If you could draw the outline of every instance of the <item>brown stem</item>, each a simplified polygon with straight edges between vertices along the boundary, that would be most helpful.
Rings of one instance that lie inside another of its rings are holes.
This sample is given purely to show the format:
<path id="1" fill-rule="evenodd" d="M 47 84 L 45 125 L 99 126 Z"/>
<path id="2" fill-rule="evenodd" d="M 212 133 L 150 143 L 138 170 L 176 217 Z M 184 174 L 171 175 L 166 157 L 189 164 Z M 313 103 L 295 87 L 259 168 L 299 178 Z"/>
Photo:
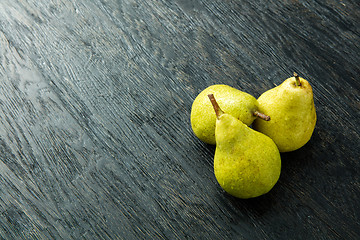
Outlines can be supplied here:
<path id="1" fill-rule="evenodd" d="M 294 76 L 296 81 L 296 86 L 301 86 L 300 78 L 299 78 L 298 74 L 294 72 Z"/>
<path id="2" fill-rule="evenodd" d="M 208 94 L 208 96 L 212 104 L 216 114 L 217 118 L 218 120 L 220 116 L 224 113 L 219 106 L 213 94 Z"/>
<path id="3" fill-rule="evenodd" d="M 268 116 L 264 114 L 257 111 L 256 111 L 252 114 L 255 116 L 263 120 L 268 121 L 270 120 L 270 116 Z"/>

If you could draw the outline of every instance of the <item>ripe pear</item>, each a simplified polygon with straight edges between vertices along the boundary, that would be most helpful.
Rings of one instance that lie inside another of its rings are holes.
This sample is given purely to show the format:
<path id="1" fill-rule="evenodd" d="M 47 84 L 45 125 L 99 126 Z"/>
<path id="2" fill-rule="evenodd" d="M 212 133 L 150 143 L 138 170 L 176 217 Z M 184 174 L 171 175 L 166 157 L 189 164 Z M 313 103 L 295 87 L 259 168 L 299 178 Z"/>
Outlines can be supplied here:
<path id="1" fill-rule="evenodd" d="M 257 197 L 270 191 L 279 179 L 281 168 L 281 161 L 280 154 L 276 145 L 269 137 L 252 129 L 233 116 L 222 111 L 216 101 L 213 94 L 210 94 L 209 97 L 217 116 L 215 133 L 216 139 L 216 147 L 214 159 L 214 170 L 216 178 L 221 187 L 228 193 L 236 197 L 245 199 Z"/>
<path id="2" fill-rule="evenodd" d="M 257 117 L 261 118 L 265 120 L 269 120 L 269 117 L 262 114 L 258 111 L 258 103 L 255 97 L 249 94 L 227 85 L 219 84 L 210 86 L 202 91 L 195 99 L 192 105 L 190 121 L 191 119 L 191 124 L 194 134 L 202 141 L 209 144 L 216 144 L 215 135 L 215 128 L 216 116 L 212 106 L 208 98 L 208 94 L 214 94 L 220 107 L 229 114 L 233 116 L 249 126 L 250 126 Z"/>
<path id="3" fill-rule="evenodd" d="M 280 85 L 263 93 L 258 99 L 260 111 L 271 116 L 271 121 L 267 122 L 254 120 L 253 128 L 256 130 L 263 133 L 273 139 L 281 152 L 287 152 L 299 149 L 309 141 L 313 133 L 317 119 L 313 96 L 312 88 L 308 81 L 300 77 L 295 72 L 294 76 L 287 79 Z"/>

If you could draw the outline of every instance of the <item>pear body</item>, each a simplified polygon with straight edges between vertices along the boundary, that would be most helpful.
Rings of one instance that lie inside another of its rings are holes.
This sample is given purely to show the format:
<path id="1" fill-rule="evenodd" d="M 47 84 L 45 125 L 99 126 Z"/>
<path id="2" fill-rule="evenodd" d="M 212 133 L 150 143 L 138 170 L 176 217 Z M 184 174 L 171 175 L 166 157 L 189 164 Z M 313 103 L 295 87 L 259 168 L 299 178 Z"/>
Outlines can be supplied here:
<path id="1" fill-rule="evenodd" d="M 215 133 L 216 115 L 207 95 L 210 94 L 214 94 L 219 105 L 223 111 L 233 116 L 249 126 L 256 118 L 253 114 L 258 108 L 258 103 L 255 97 L 249 94 L 229 86 L 219 84 L 210 86 L 202 91 L 195 99 L 192 105 L 190 120 L 191 120 L 191 124 L 194 134 L 202 141 L 209 144 L 216 144 Z"/>
<path id="2" fill-rule="evenodd" d="M 267 122 L 263 121 L 255 120 L 253 126 L 254 129 L 267 135 L 275 142 L 278 147 L 280 152 L 287 152 L 296 150 L 303 146 L 310 140 L 316 124 L 316 112 L 314 104 L 313 93 L 311 85 L 304 78 L 299 78 L 300 82 L 300 86 L 297 86 L 295 76 L 287 79 L 280 85 L 263 93 L 258 99 L 259 105 L 259 111 L 271 116 L 271 120 Z"/>
<path id="3" fill-rule="evenodd" d="M 281 160 L 279 150 L 273 141 L 267 136 L 252 129 L 237 119 L 230 115 L 225 113 L 220 116 L 216 122 L 216 147 L 214 159 L 214 170 L 216 178 L 221 187 L 228 193 L 236 197 L 246 199 L 260 196 L 270 191 L 279 179 L 281 168 Z"/>

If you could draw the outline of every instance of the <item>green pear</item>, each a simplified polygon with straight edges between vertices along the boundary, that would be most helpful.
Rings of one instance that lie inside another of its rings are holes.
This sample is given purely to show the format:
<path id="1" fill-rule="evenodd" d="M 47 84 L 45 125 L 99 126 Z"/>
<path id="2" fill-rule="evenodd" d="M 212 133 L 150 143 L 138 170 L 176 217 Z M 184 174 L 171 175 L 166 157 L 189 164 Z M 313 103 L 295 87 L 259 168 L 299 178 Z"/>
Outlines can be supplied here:
<path id="1" fill-rule="evenodd" d="M 273 141 L 267 136 L 252 129 L 233 116 L 223 112 L 217 103 L 212 93 L 209 97 L 217 116 L 215 133 L 216 139 L 216 147 L 214 159 L 214 170 L 216 179 L 222 188 L 228 193 L 236 197 L 245 199 L 257 197 L 270 191 L 279 179 L 281 168 L 281 160 L 279 150 Z"/>
<path id="2" fill-rule="evenodd" d="M 209 144 L 216 144 L 215 135 L 215 128 L 216 116 L 212 106 L 208 98 L 208 94 L 214 94 L 220 107 L 229 114 L 233 116 L 249 126 L 250 126 L 257 117 L 261 118 L 265 120 L 269 120 L 269 117 L 258 112 L 258 103 L 255 97 L 254 97 L 249 94 L 227 85 L 218 84 L 210 86 L 202 91 L 195 99 L 192 105 L 190 121 L 191 119 L 191 124 L 194 134 L 202 141 Z"/>
<path id="3" fill-rule="evenodd" d="M 271 116 L 271 121 L 267 122 L 254 120 L 253 128 L 256 130 L 263 133 L 273 139 L 273 140 L 277 145 L 280 152 L 287 152 L 299 149 L 309 141 L 313 133 L 317 119 L 313 96 L 312 88 L 308 81 L 294 74 L 294 77 L 288 78 L 280 85 L 263 93 L 258 99 L 259 105 L 259 111 Z"/>

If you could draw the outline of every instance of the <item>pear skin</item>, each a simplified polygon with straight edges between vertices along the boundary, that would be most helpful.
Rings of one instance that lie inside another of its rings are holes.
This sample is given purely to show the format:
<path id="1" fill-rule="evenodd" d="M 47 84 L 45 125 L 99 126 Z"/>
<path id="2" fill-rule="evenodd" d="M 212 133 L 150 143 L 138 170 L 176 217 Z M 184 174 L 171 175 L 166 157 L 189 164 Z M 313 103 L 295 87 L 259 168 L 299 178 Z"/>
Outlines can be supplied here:
<path id="1" fill-rule="evenodd" d="M 280 154 L 276 145 L 270 138 L 263 134 L 255 131 L 239 120 L 231 115 L 223 112 L 217 104 L 214 95 L 208 95 L 211 101 L 217 114 L 215 134 L 216 138 L 216 147 L 214 159 L 214 170 L 215 176 L 219 184 L 226 192 L 235 197 L 244 199 L 257 197 L 269 192 L 277 182 L 279 178 L 281 170 L 281 161 Z"/>
<path id="2" fill-rule="evenodd" d="M 271 116 L 271 121 L 268 122 L 255 120 L 253 124 L 254 129 L 270 137 L 275 142 L 278 147 L 280 152 L 287 152 L 297 150 L 306 144 L 310 139 L 313 133 L 316 123 L 317 118 L 316 113 L 313 96 L 313 91 L 311 86 L 308 81 L 294 74 L 294 77 L 288 78 L 280 85 L 263 93 L 258 99 L 259 105 L 259 111 Z"/>
<path id="3" fill-rule="evenodd" d="M 202 141 L 209 144 L 216 144 L 215 135 L 215 130 L 216 116 L 213 108 L 208 98 L 208 94 L 215 94 L 218 103 L 222 109 L 247 125 L 251 125 L 257 116 L 266 119 L 267 116 L 262 116 L 258 111 L 258 103 L 255 97 L 254 97 L 249 94 L 234 88 L 227 85 L 218 84 L 210 86 L 202 91 L 195 99 L 192 105 L 190 120 L 191 120 L 191 124 L 194 134 Z"/>

